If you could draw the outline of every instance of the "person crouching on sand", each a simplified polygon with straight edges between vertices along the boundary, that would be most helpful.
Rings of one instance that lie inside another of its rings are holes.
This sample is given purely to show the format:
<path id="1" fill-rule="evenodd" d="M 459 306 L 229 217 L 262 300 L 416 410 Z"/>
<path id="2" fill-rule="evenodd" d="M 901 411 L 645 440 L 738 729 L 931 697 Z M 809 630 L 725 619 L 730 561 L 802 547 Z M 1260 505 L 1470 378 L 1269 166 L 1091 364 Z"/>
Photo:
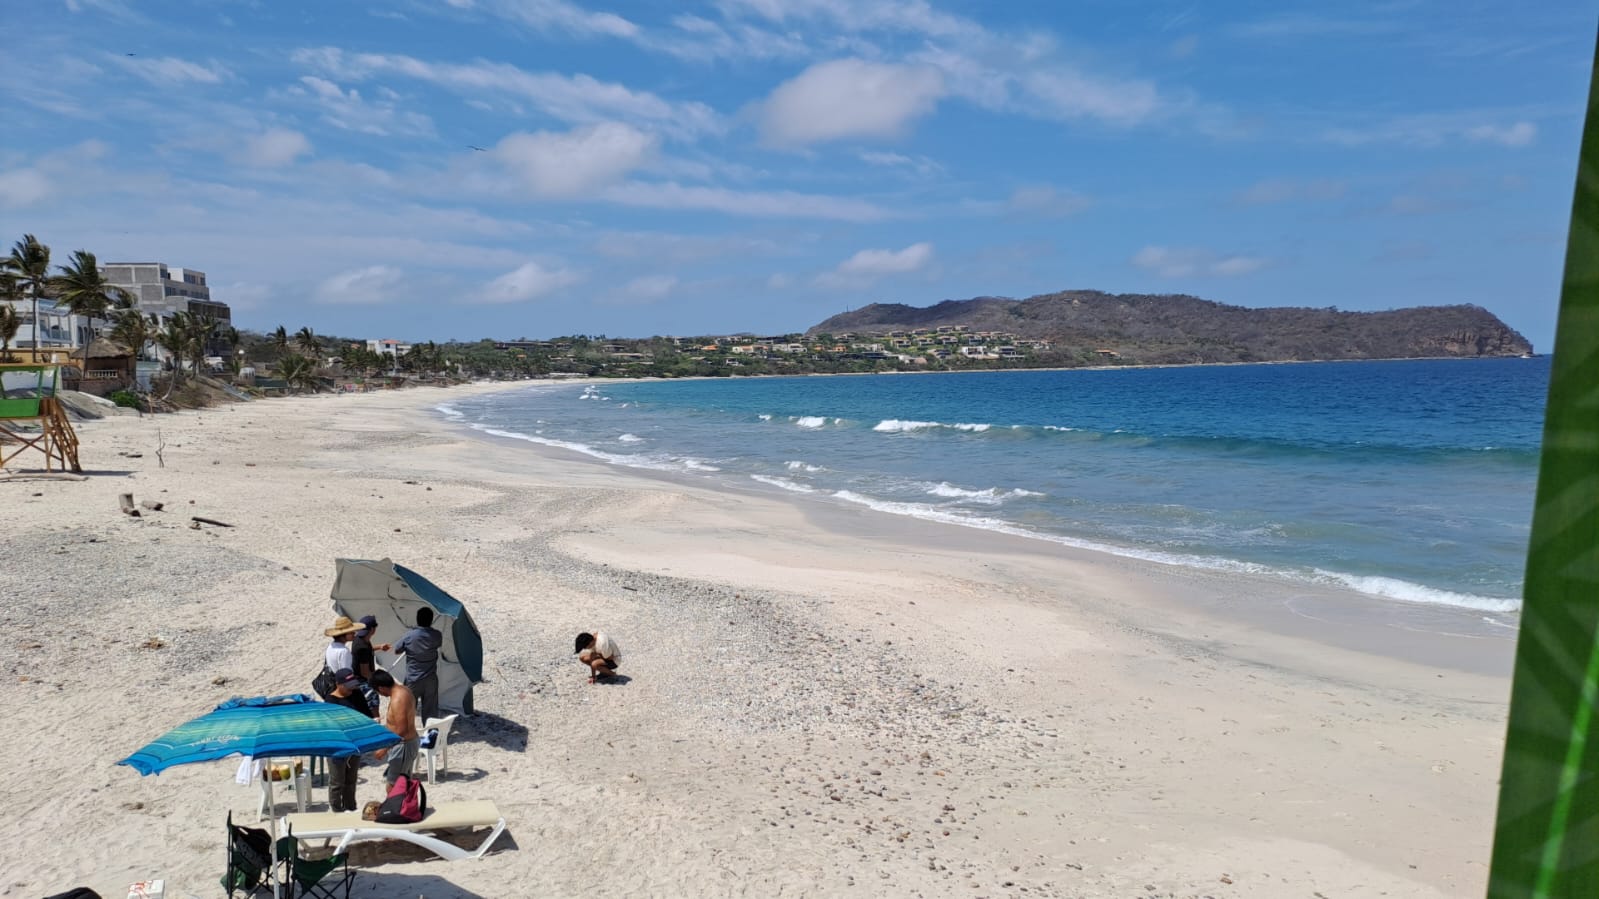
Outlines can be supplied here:
<path id="1" fill-rule="evenodd" d="M 577 635 L 575 643 L 575 650 L 579 661 L 590 669 L 589 683 L 595 683 L 597 678 L 611 675 L 616 672 L 622 652 L 616 642 L 601 632 L 590 633 L 584 632 Z"/>

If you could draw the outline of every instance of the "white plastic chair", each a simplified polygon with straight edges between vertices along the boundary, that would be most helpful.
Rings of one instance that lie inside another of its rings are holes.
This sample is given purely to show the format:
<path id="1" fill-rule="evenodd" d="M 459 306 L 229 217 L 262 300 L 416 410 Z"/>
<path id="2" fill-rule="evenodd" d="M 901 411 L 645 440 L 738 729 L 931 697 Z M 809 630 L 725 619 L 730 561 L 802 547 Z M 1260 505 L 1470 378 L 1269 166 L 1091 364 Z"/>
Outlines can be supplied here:
<path id="1" fill-rule="evenodd" d="M 448 771 L 448 740 L 451 729 L 459 715 L 452 714 L 442 718 L 427 719 L 422 726 L 421 734 L 426 735 L 428 730 L 438 729 L 438 739 L 431 748 L 422 748 L 421 752 L 426 764 L 429 783 L 435 783 L 440 772 Z"/>
<path id="2" fill-rule="evenodd" d="M 275 814 L 275 805 L 274 786 L 293 791 L 296 809 L 303 814 L 311 800 L 310 776 L 303 767 L 296 762 L 288 780 L 272 781 L 264 777 L 259 777 L 254 781 L 259 787 L 258 820 L 262 820 L 270 813 Z M 271 760 L 281 764 L 279 760 Z"/>

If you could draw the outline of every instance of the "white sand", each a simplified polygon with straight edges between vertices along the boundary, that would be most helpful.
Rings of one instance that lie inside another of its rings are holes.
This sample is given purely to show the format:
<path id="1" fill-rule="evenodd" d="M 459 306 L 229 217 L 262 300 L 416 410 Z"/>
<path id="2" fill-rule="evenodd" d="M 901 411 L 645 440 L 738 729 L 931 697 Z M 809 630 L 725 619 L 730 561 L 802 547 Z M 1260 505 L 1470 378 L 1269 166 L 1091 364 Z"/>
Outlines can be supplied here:
<path id="1" fill-rule="evenodd" d="M 478 718 L 462 724 L 452 745 L 453 776 L 429 790 L 433 800 L 493 798 L 509 819 L 509 835 L 483 860 L 447 863 L 410 850 L 359 851 L 357 896 L 902 896 L 1455 897 L 1482 893 L 1486 875 L 1511 641 L 1470 628 L 1472 617 L 1222 575 L 1203 575 L 800 499 L 710 490 L 688 481 L 638 475 L 514 441 L 484 442 L 424 411 L 475 388 L 257 402 L 194 414 L 80 424 L 87 481 L 0 474 L 6 731 L 0 745 L 6 810 L 0 822 L 0 895 L 30 898 L 84 884 L 117 899 L 134 879 L 165 878 L 169 897 L 219 896 L 225 814 L 254 823 L 256 790 L 233 784 L 234 762 L 190 766 L 147 778 L 113 763 L 151 738 L 231 696 L 304 691 L 320 662 L 335 556 L 390 557 L 425 574 L 469 605 L 488 647 Z M 570 653 L 573 633 L 603 627 L 624 645 L 627 684 L 589 687 Z M 117 513 L 118 493 L 168 504 L 135 520 Z M 189 530 L 190 514 L 237 525 Z"/>

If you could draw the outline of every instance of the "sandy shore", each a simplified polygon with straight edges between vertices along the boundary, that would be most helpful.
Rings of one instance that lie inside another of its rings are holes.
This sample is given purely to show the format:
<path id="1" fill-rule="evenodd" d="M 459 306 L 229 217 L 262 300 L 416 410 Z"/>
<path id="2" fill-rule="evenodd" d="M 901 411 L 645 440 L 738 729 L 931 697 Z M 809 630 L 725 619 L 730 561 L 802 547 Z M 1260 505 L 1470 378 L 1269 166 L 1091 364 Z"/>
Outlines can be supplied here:
<path id="1" fill-rule="evenodd" d="M 487 387 L 267 401 L 159 418 L 116 417 L 80 425 L 86 481 L 0 473 L 0 594 L 8 664 L 0 699 L 11 714 L 0 762 L 9 777 L 0 896 L 35 897 L 82 884 L 119 899 L 133 880 L 164 877 L 169 898 L 220 896 L 225 815 L 254 823 L 256 789 L 234 785 L 232 762 L 183 767 L 147 779 L 113 763 L 159 733 L 231 696 L 306 691 L 324 647 L 334 557 L 389 557 L 423 573 L 469 605 L 488 647 L 477 717 L 457 727 L 450 778 L 429 790 L 433 800 L 493 798 L 509 820 L 509 833 L 484 860 L 448 863 L 409 850 L 359 848 L 355 896 L 774 896 L 1457 897 L 1484 889 L 1512 643 L 1462 616 L 1245 578 L 1184 571 L 827 504 L 630 473 L 527 444 L 481 439 L 436 419 L 431 406 Z M 571 634 L 600 626 L 625 647 L 627 684 L 590 687 L 571 657 Z M 117 513 L 118 493 L 167 503 L 135 520 Z M 191 514 L 234 523 L 233 529 L 188 529 Z M 381 794 L 368 769 L 362 798 Z"/>

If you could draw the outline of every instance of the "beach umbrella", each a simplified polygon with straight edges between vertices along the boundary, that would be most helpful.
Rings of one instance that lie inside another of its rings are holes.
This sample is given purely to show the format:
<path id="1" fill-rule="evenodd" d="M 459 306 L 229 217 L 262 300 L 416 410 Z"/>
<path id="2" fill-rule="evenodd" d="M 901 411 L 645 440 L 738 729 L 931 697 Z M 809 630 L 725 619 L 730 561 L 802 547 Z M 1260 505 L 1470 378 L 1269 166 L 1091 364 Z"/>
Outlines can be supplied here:
<path id="1" fill-rule="evenodd" d="M 229 699 L 208 713 L 171 729 L 117 764 L 132 767 L 143 775 L 156 774 L 170 767 L 238 756 L 256 759 L 303 756 L 342 757 L 374 751 L 400 742 L 399 736 L 372 719 L 343 705 L 321 702 L 303 693 L 279 696 Z M 277 845 L 276 816 L 272 814 L 272 876 L 277 894 Z"/>

